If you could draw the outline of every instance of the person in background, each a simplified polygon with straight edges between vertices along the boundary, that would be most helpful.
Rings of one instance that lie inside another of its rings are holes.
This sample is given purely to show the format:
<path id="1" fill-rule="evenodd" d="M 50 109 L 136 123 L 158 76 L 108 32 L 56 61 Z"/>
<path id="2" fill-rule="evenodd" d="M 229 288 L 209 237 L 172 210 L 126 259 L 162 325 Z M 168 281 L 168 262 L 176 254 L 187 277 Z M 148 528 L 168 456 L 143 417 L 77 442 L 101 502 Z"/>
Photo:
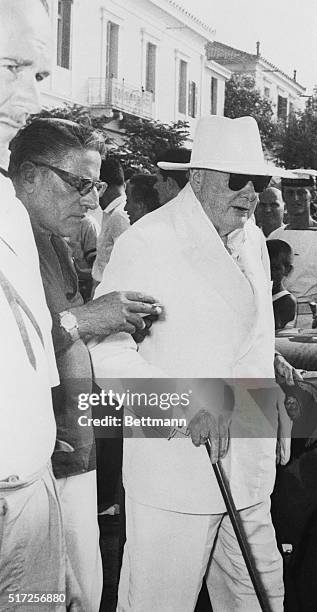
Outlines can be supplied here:
<path id="1" fill-rule="evenodd" d="M 281 191 L 274 187 L 269 187 L 259 195 L 259 201 L 255 210 L 255 215 L 256 223 L 262 230 L 266 238 L 275 230 L 284 226 L 283 222 L 284 214 L 284 204 Z"/>
<path id="2" fill-rule="evenodd" d="M 309 302 L 317 300 L 317 223 L 311 215 L 311 202 L 315 189 L 314 180 L 307 170 L 307 175 L 300 174 L 297 178 L 282 178 L 282 192 L 287 211 L 287 225 L 276 230 L 269 235 L 269 239 L 279 239 L 285 241 L 292 247 L 294 254 L 293 270 L 284 282 L 285 288 L 297 298 L 297 315 L 295 324 L 299 327 L 311 327 L 311 321 L 312 317 Z"/>
<path id="3" fill-rule="evenodd" d="M 292 249 L 288 243 L 284 241 L 276 239 L 266 241 L 270 260 L 271 276 L 271 280 L 273 281 L 272 292 L 273 305 L 275 324 L 275 329 L 278 330 L 285 328 L 286 324 L 294 320 L 296 312 L 296 299 L 284 286 L 284 280 L 288 277 L 292 270 L 294 257 Z"/>
<path id="4" fill-rule="evenodd" d="M 71 236 L 68 241 L 72 254 L 73 259 L 79 282 L 79 290 L 85 302 L 86 302 L 91 298 L 93 278 L 92 280 L 92 267 L 96 257 L 97 251 L 97 240 L 100 230 L 99 222 L 90 214 L 86 212 L 81 221 L 79 231 L 77 230 L 74 236 Z"/>
<path id="5" fill-rule="evenodd" d="M 158 194 L 160 206 L 165 204 L 172 199 L 177 196 L 180 191 L 184 188 L 188 181 L 189 177 L 189 173 L 172 169 L 168 170 L 164 170 L 158 167 L 156 169 L 156 182 L 154 186 Z M 165 161 L 173 163 L 187 163 L 190 161 L 191 151 L 183 147 L 178 148 L 169 148 L 161 152 L 157 157 L 155 161 L 156 166 L 160 161 Z"/>
<path id="6" fill-rule="evenodd" d="M 85 339 L 93 333 L 104 336 L 123 329 L 131 332 L 145 327 L 141 314 L 150 314 L 157 311 L 152 306 L 154 300 L 139 293 L 112 293 L 84 305 L 78 289 L 78 280 L 65 238 L 79 230 L 81 220 L 88 209 L 95 209 L 106 185 L 99 179 L 101 156 L 104 152 L 103 137 L 89 128 L 63 119 L 35 119 L 15 137 L 13 143 L 9 171 L 13 179 L 16 191 L 29 213 L 38 251 L 46 299 L 53 321 L 53 338 L 60 383 L 53 393 L 54 412 L 57 424 L 57 440 L 52 462 L 64 513 L 67 550 L 80 588 L 85 612 L 99 612 L 102 578 L 97 511 L 96 469 L 94 435 L 92 426 L 82 427 L 78 420 L 79 412 L 78 401 L 81 393 L 90 395 L 92 391 L 92 367 Z M 91 410 L 88 404 L 85 415 L 91 418 Z"/>
<path id="7" fill-rule="evenodd" d="M 110 258 L 114 244 L 117 239 L 130 225 L 128 216 L 124 209 L 126 202 L 125 183 L 123 169 L 118 159 L 114 157 L 107 157 L 102 163 L 100 173 L 101 180 L 107 183 L 107 187 L 102 197 L 100 198 L 99 203 L 103 211 L 101 230 L 97 242 L 97 255 L 92 268 L 92 275 L 94 282 L 94 288 L 100 283 L 106 266 Z"/>
<path id="8" fill-rule="evenodd" d="M 125 208 L 128 214 L 131 226 L 142 217 L 155 209 L 159 208 L 160 204 L 157 191 L 154 186 L 155 186 L 157 180 L 155 176 L 146 174 L 136 174 L 129 179 L 126 186 L 127 202 Z"/>

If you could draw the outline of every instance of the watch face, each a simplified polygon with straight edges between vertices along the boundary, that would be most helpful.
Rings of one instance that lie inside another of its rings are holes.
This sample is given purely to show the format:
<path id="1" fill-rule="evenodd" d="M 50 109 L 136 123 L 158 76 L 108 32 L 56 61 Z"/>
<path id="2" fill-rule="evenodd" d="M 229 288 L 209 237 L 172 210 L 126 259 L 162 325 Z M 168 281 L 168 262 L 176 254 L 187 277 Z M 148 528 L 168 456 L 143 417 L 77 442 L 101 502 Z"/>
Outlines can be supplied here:
<path id="1" fill-rule="evenodd" d="M 78 326 L 76 318 L 73 314 L 69 313 L 67 313 L 61 317 L 61 324 L 64 329 L 68 331 L 78 327 Z"/>

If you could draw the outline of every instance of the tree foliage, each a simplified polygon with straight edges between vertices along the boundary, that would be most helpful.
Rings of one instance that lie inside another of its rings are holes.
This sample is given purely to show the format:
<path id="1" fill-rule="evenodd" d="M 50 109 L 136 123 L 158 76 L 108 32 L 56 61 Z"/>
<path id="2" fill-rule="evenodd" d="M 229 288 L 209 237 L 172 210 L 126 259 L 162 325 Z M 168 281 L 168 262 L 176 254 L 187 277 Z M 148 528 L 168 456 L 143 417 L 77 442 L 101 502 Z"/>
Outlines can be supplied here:
<path id="1" fill-rule="evenodd" d="M 70 105 L 42 111 L 35 116 L 45 118 L 52 117 L 65 119 L 88 125 L 102 132 L 109 152 L 119 158 L 125 170 L 131 168 L 136 171 L 153 171 L 155 158 L 159 152 L 168 147 L 181 147 L 189 136 L 188 124 L 182 121 L 166 124 L 159 121 L 148 121 L 126 114 L 120 124 L 121 133 L 120 138 L 122 144 L 118 145 L 112 132 L 107 129 L 110 119 L 104 115 L 94 116 L 88 108 L 78 105 Z M 34 115 L 30 120 L 34 119 Z"/>
<path id="2" fill-rule="evenodd" d="M 317 99 L 313 97 L 308 100 L 304 111 L 295 113 L 290 116 L 284 131 L 280 133 L 279 141 L 277 144 L 276 151 L 279 159 L 284 163 L 287 168 L 306 168 L 317 169 Z"/>
<path id="3" fill-rule="evenodd" d="M 122 162 L 125 167 L 133 167 L 142 170 L 153 170 L 154 166 L 154 160 L 161 151 L 167 148 L 176 148 L 183 145 L 189 135 L 188 124 L 182 121 L 166 124 L 159 121 L 148 121 L 141 119 L 137 119 L 130 116 L 126 116 L 123 121 L 122 126 L 125 131 L 126 137 L 126 141 L 119 153 L 122 157 Z"/>
<path id="4" fill-rule="evenodd" d="M 234 75 L 226 82 L 225 91 L 224 115 L 231 118 L 236 118 L 248 115 L 254 117 L 258 124 L 262 142 L 267 150 L 271 151 L 275 143 L 276 129 L 276 124 L 273 118 L 273 112 L 272 103 L 266 98 L 262 96 L 260 92 L 255 86 L 255 81 L 252 76 L 244 75 Z"/>

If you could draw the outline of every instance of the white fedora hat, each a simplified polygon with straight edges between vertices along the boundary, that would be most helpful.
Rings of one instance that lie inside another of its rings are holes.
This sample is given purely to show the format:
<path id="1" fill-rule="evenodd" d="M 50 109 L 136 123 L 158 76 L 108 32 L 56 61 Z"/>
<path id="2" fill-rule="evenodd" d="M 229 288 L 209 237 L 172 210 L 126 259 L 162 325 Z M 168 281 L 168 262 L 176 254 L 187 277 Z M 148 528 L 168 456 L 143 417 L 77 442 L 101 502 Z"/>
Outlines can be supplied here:
<path id="1" fill-rule="evenodd" d="M 264 158 L 258 126 L 255 119 L 248 116 L 235 119 L 213 115 L 209 115 L 199 118 L 194 138 L 190 163 L 185 164 L 168 162 L 158 162 L 158 167 L 164 170 L 187 170 L 193 168 L 209 169 L 224 172 L 253 175 L 274 176 L 283 176 L 286 171 L 267 163 Z"/>

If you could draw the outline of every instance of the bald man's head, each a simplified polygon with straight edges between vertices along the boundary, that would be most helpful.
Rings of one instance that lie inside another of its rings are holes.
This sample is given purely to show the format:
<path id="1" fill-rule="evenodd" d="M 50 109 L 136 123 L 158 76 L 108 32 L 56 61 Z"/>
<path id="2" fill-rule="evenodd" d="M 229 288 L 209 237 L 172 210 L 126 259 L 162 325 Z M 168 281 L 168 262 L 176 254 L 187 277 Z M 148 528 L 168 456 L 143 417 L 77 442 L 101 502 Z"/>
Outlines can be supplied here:
<path id="1" fill-rule="evenodd" d="M 268 187 L 268 188 L 263 191 L 263 192 L 259 194 L 259 201 L 264 204 L 269 204 L 272 202 L 276 202 L 280 203 L 280 205 L 284 207 L 284 204 L 281 190 L 278 189 L 273 187 Z"/>
<path id="2" fill-rule="evenodd" d="M 265 236 L 268 236 L 272 232 L 283 224 L 284 208 L 284 204 L 281 191 L 278 188 L 270 187 L 259 194 L 259 202 L 257 206 L 255 214 L 257 225 L 261 227 Z"/>

